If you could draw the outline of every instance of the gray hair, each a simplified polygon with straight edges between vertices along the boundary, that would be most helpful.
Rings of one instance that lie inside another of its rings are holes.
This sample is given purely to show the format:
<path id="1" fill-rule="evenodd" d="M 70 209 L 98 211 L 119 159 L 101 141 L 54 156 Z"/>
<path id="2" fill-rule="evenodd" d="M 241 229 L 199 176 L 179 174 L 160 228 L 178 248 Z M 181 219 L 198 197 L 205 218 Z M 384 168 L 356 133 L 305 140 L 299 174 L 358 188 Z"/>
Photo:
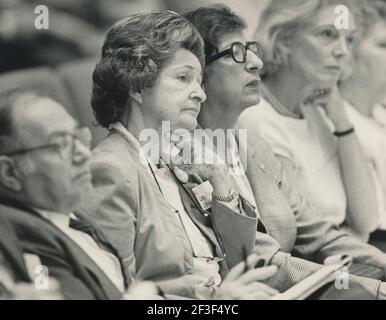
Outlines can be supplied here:
<path id="1" fill-rule="evenodd" d="M 280 67 L 286 63 L 287 59 L 287 55 L 282 45 L 285 42 L 292 39 L 303 30 L 309 27 L 312 23 L 314 17 L 320 10 L 332 4 L 342 4 L 347 5 L 354 14 L 354 16 L 358 16 L 360 3 L 354 0 L 272 0 L 262 13 L 258 27 L 253 37 L 262 44 L 264 53 L 263 57 L 264 63 L 264 74 L 269 75 L 275 73 Z"/>

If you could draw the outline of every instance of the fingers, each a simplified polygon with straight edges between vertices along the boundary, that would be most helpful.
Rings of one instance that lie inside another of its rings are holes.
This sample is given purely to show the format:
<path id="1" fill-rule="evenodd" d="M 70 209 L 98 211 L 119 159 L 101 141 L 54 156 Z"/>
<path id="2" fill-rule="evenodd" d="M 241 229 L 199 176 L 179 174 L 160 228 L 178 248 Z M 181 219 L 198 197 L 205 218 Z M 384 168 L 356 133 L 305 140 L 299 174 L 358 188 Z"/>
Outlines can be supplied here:
<path id="1" fill-rule="evenodd" d="M 256 265 L 259 260 L 259 258 L 256 254 L 253 254 L 249 255 L 247 259 L 247 263 L 248 269 L 254 269 Z"/>
<path id="2" fill-rule="evenodd" d="M 265 284 L 257 282 L 255 282 L 243 287 L 245 288 L 243 291 L 248 294 L 264 293 L 266 295 L 270 296 L 274 296 L 278 294 L 278 291 L 272 288 Z"/>
<path id="3" fill-rule="evenodd" d="M 241 276 L 245 269 L 245 264 L 244 262 L 240 262 L 240 263 L 233 267 L 228 273 L 225 279 L 224 278 L 224 282 L 227 281 L 234 281 Z"/>
<path id="4" fill-rule="evenodd" d="M 192 148 L 192 140 L 188 138 L 189 139 L 183 139 L 179 141 L 178 140 L 175 144 L 175 147 L 179 149 L 181 151 L 185 149 L 185 148 L 189 148 L 190 151 Z"/>
<path id="5" fill-rule="evenodd" d="M 240 263 L 233 267 L 228 273 L 225 279 L 230 281 L 234 281 L 235 280 L 244 273 L 245 269 L 245 262 L 240 262 Z M 256 254 L 251 254 L 247 259 L 247 265 L 250 266 L 251 269 L 254 268 L 259 258 Z"/>
<path id="6" fill-rule="evenodd" d="M 271 300 L 272 298 L 272 296 L 270 295 L 268 295 L 263 292 L 256 292 L 252 294 L 249 294 L 241 298 L 241 300 Z"/>
<path id="7" fill-rule="evenodd" d="M 330 90 L 330 86 L 329 84 L 322 81 L 317 81 L 306 85 L 301 91 L 300 96 L 300 100 L 299 102 L 305 106 L 310 106 L 317 105 L 319 100 L 321 99 L 325 99 L 328 95 Z"/>
<path id="8" fill-rule="evenodd" d="M 255 281 L 259 281 L 264 280 L 275 275 L 277 271 L 277 267 L 275 266 L 270 266 L 268 267 L 259 268 L 251 270 L 250 270 L 239 277 L 238 281 L 243 284 L 247 284 Z"/>
<path id="9" fill-rule="evenodd" d="M 233 281 L 240 277 L 244 272 L 245 270 L 245 262 L 240 262 L 240 263 L 233 267 L 229 272 L 226 277 L 224 281 L 226 280 Z M 248 256 L 247 260 L 247 264 L 250 268 L 254 268 L 256 264 L 259 259 L 257 255 L 255 254 L 251 254 L 253 255 Z"/>
<path id="10" fill-rule="evenodd" d="M 149 297 L 154 297 L 158 296 L 158 292 L 157 288 L 154 283 L 148 281 L 144 281 L 135 285 L 130 288 L 128 293 L 126 296 L 126 298 L 135 300 L 139 299 L 139 300 L 143 299 L 147 299 Z"/>
<path id="11" fill-rule="evenodd" d="M 187 183 L 189 179 L 189 177 L 188 173 L 176 166 L 173 169 L 176 176 L 181 183 Z"/>

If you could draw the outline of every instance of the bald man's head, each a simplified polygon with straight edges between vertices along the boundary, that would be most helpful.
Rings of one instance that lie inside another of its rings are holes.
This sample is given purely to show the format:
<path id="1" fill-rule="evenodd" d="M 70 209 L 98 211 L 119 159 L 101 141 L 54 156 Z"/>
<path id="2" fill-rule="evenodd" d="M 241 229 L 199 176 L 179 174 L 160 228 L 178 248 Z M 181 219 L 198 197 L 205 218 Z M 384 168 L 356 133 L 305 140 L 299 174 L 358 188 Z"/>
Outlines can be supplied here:
<path id="1" fill-rule="evenodd" d="M 77 206 L 82 198 L 82 194 L 90 185 L 90 176 L 88 160 L 90 155 L 89 144 L 90 133 L 87 128 L 79 129 L 78 124 L 61 105 L 53 100 L 33 92 L 25 92 L 15 91 L 9 93 L 0 100 L 5 102 L 0 106 L 0 125 L 5 124 L 1 129 L 0 136 L 3 142 L 0 147 L 0 193 L 4 196 L 16 198 L 36 208 L 60 212 L 69 212 Z"/>
<path id="2" fill-rule="evenodd" d="M 12 119 L 13 117 L 13 107 L 16 101 L 19 96 L 20 92 L 13 90 L 1 93 L 0 94 L 0 154 L 8 152 L 12 146 L 11 140 L 14 136 L 14 127 Z"/>
<path id="3" fill-rule="evenodd" d="M 22 138 L 20 134 L 24 131 L 24 127 L 25 117 L 35 112 L 34 108 L 38 108 L 40 100 L 49 100 L 47 98 L 34 91 L 30 91 L 18 89 L 13 89 L 0 93 L 0 155 L 11 151 L 16 148 L 18 148 L 20 143 L 22 143 Z M 32 136 L 28 134 L 27 137 Z"/>

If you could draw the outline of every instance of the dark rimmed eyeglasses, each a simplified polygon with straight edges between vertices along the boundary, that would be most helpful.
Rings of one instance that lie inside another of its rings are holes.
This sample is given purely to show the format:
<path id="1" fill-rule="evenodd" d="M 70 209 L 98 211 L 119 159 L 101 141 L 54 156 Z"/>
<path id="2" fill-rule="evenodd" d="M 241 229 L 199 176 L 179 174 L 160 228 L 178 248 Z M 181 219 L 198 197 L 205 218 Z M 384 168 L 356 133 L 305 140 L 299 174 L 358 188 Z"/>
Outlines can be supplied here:
<path id="1" fill-rule="evenodd" d="M 90 148 L 91 144 L 91 133 L 88 127 L 82 127 L 76 129 L 73 133 L 67 132 L 56 132 L 51 135 L 49 139 L 50 143 L 48 144 L 27 148 L 17 150 L 6 153 L 0 154 L 3 156 L 13 156 L 20 155 L 41 150 L 50 149 L 56 151 L 63 160 L 68 159 L 70 155 L 72 159 L 76 153 L 76 141 L 78 141 L 88 148 Z"/>
<path id="2" fill-rule="evenodd" d="M 257 57 L 261 58 L 262 56 L 262 47 L 260 43 L 256 42 L 247 42 L 246 45 L 243 44 L 239 42 L 233 42 L 229 48 L 214 55 L 210 57 L 205 61 L 207 65 L 223 57 L 230 55 L 236 63 L 244 63 L 246 62 L 247 54 L 247 50 L 249 50 L 254 53 Z"/>

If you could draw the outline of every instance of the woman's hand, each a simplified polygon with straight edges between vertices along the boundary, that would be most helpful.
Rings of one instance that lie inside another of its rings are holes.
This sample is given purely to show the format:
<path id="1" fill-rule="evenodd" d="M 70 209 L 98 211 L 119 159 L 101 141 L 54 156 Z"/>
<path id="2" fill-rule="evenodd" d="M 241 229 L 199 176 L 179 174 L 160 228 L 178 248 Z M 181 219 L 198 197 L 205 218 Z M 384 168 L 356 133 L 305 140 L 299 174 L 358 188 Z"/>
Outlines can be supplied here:
<path id="1" fill-rule="evenodd" d="M 350 129 L 352 125 L 345 110 L 343 103 L 343 99 L 337 85 L 330 88 L 326 87 L 314 85 L 310 85 L 304 89 L 303 94 L 304 98 L 303 103 L 304 107 L 314 107 L 319 106 L 323 108 L 327 116 L 332 122 L 334 126 L 336 131 L 344 131 Z"/>
<path id="2" fill-rule="evenodd" d="M 164 298 L 160 296 L 159 288 L 158 290 L 157 286 L 152 282 L 148 281 L 143 281 L 138 283 L 131 286 L 130 287 L 128 291 L 129 292 L 124 295 L 124 300 L 161 300 Z"/>
<path id="3" fill-rule="evenodd" d="M 233 187 L 230 176 L 227 172 L 227 168 L 223 165 L 197 164 L 191 164 L 189 165 L 182 165 L 178 168 L 184 171 L 188 174 L 195 177 L 198 182 L 208 180 L 213 188 L 213 194 L 216 196 L 228 196 L 230 193 Z"/>
<path id="4" fill-rule="evenodd" d="M 327 104 L 322 105 L 328 117 L 333 123 L 336 131 L 344 131 L 350 129 L 352 125 L 345 110 L 341 94 L 337 85 L 336 85 L 329 91 L 329 99 Z"/>
<path id="5" fill-rule="evenodd" d="M 235 300 L 268 300 L 279 293 L 275 290 L 264 284 L 259 282 L 275 275 L 277 271 L 277 267 L 275 266 L 264 267 L 255 269 L 254 267 L 257 262 L 258 258 L 255 254 L 248 257 L 248 260 L 247 264 L 253 268 L 245 272 L 246 267 L 243 261 L 231 269 L 215 294 L 214 299 Z"/>
<path id="6" fill-rule="evenodd" d="M 175 147 L 180 150 L 180 153 L 170 160 L 173 166 L 177 177 L 181 177 L 180 181 L 186 183 L 188 179 L 188 175 L 195 177 L 198 183 L 209 180 L 213 188 L 213 194 L 215 195 L 228 196 L 233 187 L 231 179 L 224 161 L 212 150 L 204 146 L 199 142 L 194 140 L 193 138 L 184 136 L 184 140 L 178 141 L 175 137 Z"/>

